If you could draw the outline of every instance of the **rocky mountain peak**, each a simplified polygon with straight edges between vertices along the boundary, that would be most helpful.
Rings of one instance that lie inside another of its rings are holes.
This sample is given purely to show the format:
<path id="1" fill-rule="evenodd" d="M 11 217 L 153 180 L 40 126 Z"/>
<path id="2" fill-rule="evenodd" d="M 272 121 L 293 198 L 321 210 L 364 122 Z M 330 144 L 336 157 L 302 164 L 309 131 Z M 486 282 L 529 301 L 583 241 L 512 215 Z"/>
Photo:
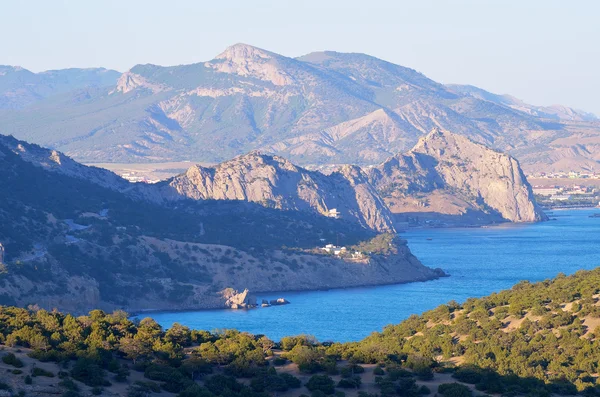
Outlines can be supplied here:
<path id="1" fill-rule="evenodd" d="M 156 93 L 167 90 L 169 87 L 163 84 L 150 82 L 144 77 L 130 70 L 122 74 L 117 83 L 116 87 L 111 93 L 111 94 L 115 92 L 127 93 L 134 90 L 138 88 L 144 88 L 149 90 L 153 93 Z"/>
<path id="2" fill-rule="evenodd" d="M 435 128 L 426 135 L 407 153 L 394 156 L 381 165 L 368 171 L 370 179 L 395 212 L 432 212 L 459 216 L 471 211 L 479 211 L 484 214 L 497 213 L 502 219 L 514 222 L 532 222 L 547 219 L 535 202 L 532 190 L 517 160 L 509 155 L 497 151 L 475 142 L 467 137 L 439 128 Z"/>
<path id="3" fill-rule="evenodd" d="M 212 68 L 223 73 L 235 74 L 240 76 L 251 77 L 270 82 L 277 86 L 284 86 L 292 83 L 294 79 L 278 64 L 288 58 L 256 47 L 245 44 L 238 43 L 229 47 L 212 61 L 206 63 L 205 66 Z"/>
<path id="4" fill-rule="evenodd" d="M 228 47 L 221 53 L 217 55 L 215 59 L 224 59 L 229 60 L 235 62 L 239 62 L 251 60 L 267 60 L 275 58 L 280 56 L 268 51 L 246 44 L 242 43 L 238 43 Z"/>

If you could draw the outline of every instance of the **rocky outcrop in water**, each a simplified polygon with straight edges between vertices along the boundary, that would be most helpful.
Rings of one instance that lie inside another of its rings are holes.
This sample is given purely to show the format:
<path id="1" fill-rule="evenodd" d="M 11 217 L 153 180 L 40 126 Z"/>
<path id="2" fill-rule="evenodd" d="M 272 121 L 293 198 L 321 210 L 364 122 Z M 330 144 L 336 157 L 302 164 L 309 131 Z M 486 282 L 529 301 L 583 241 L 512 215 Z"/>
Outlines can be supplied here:
<path id="1" fill-rule="evenodd" d="M 241 292 L 238 291 L 231 288 L 227 288 L 220 292 L 221 297 L 225 300 L 224 306 L 227 308 L 236 309 L 242 309 L 253 308 L 257 307 L 256 298 L 250 295 L 249 290 L 245 289 Z"/>

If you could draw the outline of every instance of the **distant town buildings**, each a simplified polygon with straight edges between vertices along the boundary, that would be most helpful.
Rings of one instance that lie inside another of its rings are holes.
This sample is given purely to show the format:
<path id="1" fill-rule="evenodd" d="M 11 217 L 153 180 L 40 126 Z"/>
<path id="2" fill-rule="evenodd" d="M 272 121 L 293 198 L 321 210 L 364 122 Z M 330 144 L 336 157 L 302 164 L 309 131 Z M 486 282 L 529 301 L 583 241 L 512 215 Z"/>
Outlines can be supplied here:
<path id="1" fill-rule="evenodd" d="M 142 183 L 153 184 L 158 182 L 161 180 L 151 180 L 147 178 L 144 176 L 139 176 L 134 172 L 128 172 L 120 174 L 121 177 L 126 180 L 133 183 Z"/>
<path id="2" fill-rule="evenodd" d="M 548 173 L 544 172 L 536 173 L 529 175 L 528 174 L 528 178 L 556 179 L 600 179 L 600 172 L 587 172 L 571 171 L 569 172 L 560 172 Z"/>

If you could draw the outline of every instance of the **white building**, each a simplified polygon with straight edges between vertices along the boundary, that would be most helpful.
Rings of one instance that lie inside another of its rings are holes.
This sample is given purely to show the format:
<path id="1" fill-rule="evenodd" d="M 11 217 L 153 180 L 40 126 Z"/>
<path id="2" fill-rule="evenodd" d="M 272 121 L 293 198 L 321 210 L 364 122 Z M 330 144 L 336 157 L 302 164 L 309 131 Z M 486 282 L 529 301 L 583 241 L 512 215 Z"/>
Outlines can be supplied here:
<path id="1" fill-rule="evenodd" d="M 0 242 L 0 264 L 4 263 L 4 260 L 5 250 L 2 244 Z"/>
<path id="2" fill-rule="evenodd" d="M 327 244 L 326 246 L 321 248 L 323 250 L 327 252 L 332 252 L 336 247 L 332 244 Z"/>
<path id="3" fill-rule="evenodd" d="M 335 208 L 328 210 L 327 216 L 333 218 L 337 219 L 341 218 L 341 213 Z"/>
<path id="4" fill-rule="evenodd" d="M 345 252 L 346 251 L 346 247 L 336 247 L 334 250 L 334 254 L 337 255 L 339 255 Z"/>
<path id="5" fill-rule="evenodd" d="M 567 201 L 571 199 L 571 196 L 569 195 L 553 195 L 555 196 L 551 196 L 550 199 L 552 201 Z"/>

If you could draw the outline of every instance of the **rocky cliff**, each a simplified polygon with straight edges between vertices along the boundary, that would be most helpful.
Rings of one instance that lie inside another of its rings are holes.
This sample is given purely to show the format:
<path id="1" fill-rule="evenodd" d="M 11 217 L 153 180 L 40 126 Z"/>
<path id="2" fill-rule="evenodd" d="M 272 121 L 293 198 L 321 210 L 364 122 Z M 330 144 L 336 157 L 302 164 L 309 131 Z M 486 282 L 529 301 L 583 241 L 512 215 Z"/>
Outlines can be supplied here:
<path id="1" fill-rule="evenodd" d="M 260 204 L 266 207 L 281 210 L 313 212 L 325 216 L 337 217 L 350 221 L 357 222 L 364 227 L 381 232 L 388 232 L 394 230 L 388 208 L 368 180 L 365 174 L 359 167 L 347 165 L 330 175 L 304 169 L 296 166 L 282 157 L 265 155 L 255 151 L 211 167 L 193 166 L 185 173 L 169 180 L 152 186 L 140 186 L 140 193 L 149 200 L 162 203 L 187 199 L 196 200 L 229 200 L 246 201 Z"/>
<path id="2" fill-rule="evenodd" d="M 393 156 L 380 165 L 368 170 L 369 178 L 395 214 L 423 214 L 430 213 L 460 216 L 470 213 L 477 213 L 487 221 L 533 222 L 547 219 L 545 215 L 536 204 L 531 187 L 527 181 L 517 160 L 506 154 L 490 149 L 463 136 L 439 129 L 435 129 L 419 141 L 415 147 L 406 153 Z"/>

